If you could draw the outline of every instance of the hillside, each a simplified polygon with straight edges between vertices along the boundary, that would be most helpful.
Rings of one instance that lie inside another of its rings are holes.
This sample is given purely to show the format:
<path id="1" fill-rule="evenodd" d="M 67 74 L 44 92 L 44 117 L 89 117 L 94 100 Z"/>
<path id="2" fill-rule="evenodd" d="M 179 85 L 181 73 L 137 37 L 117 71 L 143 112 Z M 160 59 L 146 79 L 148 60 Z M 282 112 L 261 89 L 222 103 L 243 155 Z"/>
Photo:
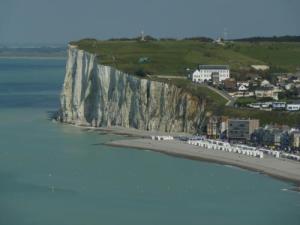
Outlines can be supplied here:
<path id="1" fill-rule="evenodd" d="M 300 42 L 300 36 L 292 36 L 286 35 L 288 36 L 282 36 L 264 37 L 251 37 L 247 38 L 233 39 L 233 41 L 253 42 Z"/>
<path id="2" fill-rule="evenodd" d="M 202 42 L 195 40 L 183 40 L 155 41 L 141 42 L 132 40 L 120 41 L 99 41 L 92 39 L 84 39 L 79 41 L 70 43 L 79 47 L 79 48 L 98 55 L 101 64 L 114 66 L 123 71 L 133 74 L 142 69 L 148 74 L 161 75 L 186 75 L 185 69 L 190 68 L 194 69 L 199 64 L 228 64 L 233 72 L 238 72 L 254 64 L 268 64 L 275 70 L 294 72 L 300 65 L 299 59 L 300 57 L 300 43 L 294 42 L 285 43 L 277 42 L 259 42 L 255 43 L 243 42 L 232 42 L 228 43 L 224 46 L 206 42 Z M 143 63 L 138 62 L 142 58 L 147 58 L 148 62 Z"/>
<path id="3" fill-rule="evenodd" d="M 80 41 L 69 43 L 78 47 L 78 48 L 97 55 L 97 59 L 100 64 L 112 66 L 124 72 L 131 74 L 139 75 L 138 72 L 142 71 L 146 74 L 148 79 L 169 82 L 190 92 L 201 99 L 206 99 L 207 105 L 206 110 L 208 114 L 225 115 L 230 117 L 249 118 L 256 118 L 261 120 L 261 124 L 275 123 L 292 125 L 299 125 L 300 117 L 300 113 L 294 113 L 268 112 L 256 110 L 242 109 L 237 109 L 225 106 L 226 100 L 218 94 L 207 88 L 192 84 L 190 80 L 166 78 L 159 78 L 154 75 L 177 76 L 186 76 L 186 68 L 195 68 L 199 64 L 228 64 L 233 72 L 238 73 L 253 64 L 269 64 L 273 70 L 289 71 L 293 73 L 300 64 L 300 43 L 293 42 L 287 43 L 270 42 L 258 43 L 241 42 L 229 43 L 225 46 L 194 40 L 179 40 L 156 41 L 142 42 L 131 40 L 99 41 L 92 39 L 85 39 Z M 142 58 L 147 58 L 147 62 L 138 62 Z"/>

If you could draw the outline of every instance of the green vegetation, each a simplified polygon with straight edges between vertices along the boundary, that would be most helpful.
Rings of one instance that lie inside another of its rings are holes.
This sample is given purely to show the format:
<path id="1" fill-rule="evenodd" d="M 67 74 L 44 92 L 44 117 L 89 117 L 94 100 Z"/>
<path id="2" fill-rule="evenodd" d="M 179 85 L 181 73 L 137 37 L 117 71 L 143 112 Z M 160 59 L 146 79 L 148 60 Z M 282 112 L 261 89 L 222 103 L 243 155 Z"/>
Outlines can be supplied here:
<path id="1" fill-rule="evenodd" d="M 236 105 L 240 107 L 247 106 L 249 104 L 258 102 L 256 101 L 258 100 L 254 97 L 240 97 L 242 98 L 237 98 L 237 100 L 235 102 Z"/>
<path id="2" fill-rule="evenodd" d="M 271 70 L 275 72 L 294 72 L 298 66 L 300 68 L 300 43 L 298 42 L 280 43 L 276 42 L 252 43 L 246 43 L 237 43 L 233 44 L 231 48 L 235 50 L 238 53 L 263 62 L 268 65 L 271 66 Z"/>
<path id="3" fill-rule="evenodd" d="M 152 80 L 157 80 L 171 83 L 188 91 L 202 99 L 206 99 L 207 105 L 207 111 L 217 115 L 226 115 L 230 117 L 245 118 L 255 118 L 260 119 L 261 124 L 274 123 L 292 125 L 300 124 L 300 113 L 274 112 L 269 112 L 252 109 L 240 109 L 225 106 L 227 100 L 215 92 L 204 86 L 197 85 L 188 80 L 180 79 L 159 79 L 154 75 L 167 75 L 186 76 L 186 68 L 194 69 L 199 64 L 226 64 L 230 66 L 232 72 L 238 74 L 242 75 L 245 70 L 249 70 L 251 64 L 264 64 L 271 65 L 271 72 L 284 71 L 294 72 L 300 65 L 300 43 L 296 42 L 233 42 L 228 43 L 224 46 L 209 42 L 190 39 L 180 40 L 167 39 L 158 41 L 154 39 L 144 42 L 128 39 L 120 40 L 100 41 L 93 39 L 86 39 L 76 42 L 71 42 L 71 44 L 98 56 L 98 60 L 100 64 L 113 66 L 122 71 Z M 239 100 L 241 105 L 249 103 L 254 99 Z"/>
<path id="4" fill-rule="evenodd" d="M 292 36 L 286 35 L 288 36 L 282 36 L 264 37 L 251 37 L 247 38 L 235 39 L 234 41 L 254 42 L 300 42 L 300 36 Z"/>
<path id="5" fill-rule="evenodd" d="M 193 83 L 188 80 L 178 79 L 166 80 L 162 80 L 162 79 L 159 81 L 168 82 L 177 86 L 185 90 L 188 90 L 192 95 L 196 96 L 201 99 L 206 99 L 207 104 L 209 112 L 210 111 L 217 111 L 224 107 L 224 106 L 227 102 L 228 101 L 221 96 L 207 87 L 206 86 L 202 86 Z"/>
<path id="6" fill-rule="evenodd" d="M 141 67 L 150 74 L 159 75 L 185 75 L 185 68 L 196 68 L 198 64 L 228 64 L 233 72 L 237 73 L 254 64 L 269 64 L 274 71 L 295 71 L 300 65 L 300 43 L 294 42 L 285 43 L 275 42 L 257 42 L 253 43 L 243 42 L 235 42 L 229 43 L 224 46 L 215 44 L 210 42 L 202 42 L 198 40 L 174 40 L 158 41 L 156 40 L 144 42 L 133 40 L 98 41 L 93 39 L 86 39 L 79 41 L 70 43 L 79 47 L 79 48 L 98 55 L 99 63 L 107 65 L 111 65 L 125 72 L 132 74 Z M 141 65 L 139 59 L 145 57 L 149 59 L 149 63 Z"/>
<path id="7" fill-rule="evenodd" d="M 299 112 L 295 112 L 291 113 L 292 112 L 278 111 L 265 111 L 253 109 L 237 109 L 229 107 L 225 107 L 222 115 L 223 115 L 235 118 L 246 118 L 259 119 L 261 125 L 272 124 L 279 124 L 284 125 L 282 124 L 288 125 L 293 127 L 295 126 L 299 126 L 300 124 L 300 114 Z"/>

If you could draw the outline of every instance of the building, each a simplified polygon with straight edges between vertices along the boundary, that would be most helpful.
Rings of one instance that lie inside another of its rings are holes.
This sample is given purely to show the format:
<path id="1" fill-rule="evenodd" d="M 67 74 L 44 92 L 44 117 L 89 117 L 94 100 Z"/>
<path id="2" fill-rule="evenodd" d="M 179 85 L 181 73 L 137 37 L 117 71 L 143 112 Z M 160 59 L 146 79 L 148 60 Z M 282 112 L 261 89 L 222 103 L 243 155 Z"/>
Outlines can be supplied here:
<path id="1" fill-rule="evenodd" d="M 275 88 L 269 87 L 263 87 L 259 88 L 255 90 L 255 94 L 256 98 L 271 98 L 275 100 L 278 100 L 278 95 L 279 91 L 275 90 L 273 89 Z"/>
<path id="2" fill-rule="evenodd" d="M 259 120 L 243 119 L 229 119 L 228 122 L 228 126 L 227 135 L 228 139 L 232 141 L 233 140 L 245 142 L 250 140 L 251 138 L 251 136 L 255 130 L 259 128 Z"/>
<path id="3" fill-rule="evenodd" d="M 284 110 L 286 107 L 286 102 L 272 102 L 272 108 L 275 110 Z"/>
<path id="4" fill-rule="evenodd" d="M 237 83 L 235 79 L 231 78 L 224 80 L 223 85 L 224 83 L 224 89 L 228 91 L 235 91 L 237 88 Z"/>
<path id="5" fill-rule="evenodd" d="M 225 116 L 220 117 L 216 116 L 213 116 L 209 118 L 207 124 L 207 136 L 210 138 L 224 138 L 225 135 L 226 137 L 227 125 L 228 117 L 223 117 Z"/>
<path id="6" fill-rule="evenodd" d="M 291 147 L 292 143 L 291 143 L 290 128 L 286 126 L 268 125 L 263 128 L 259 128 L 255 130 L 251 137 L 252 142 L 257 145 L 266 147 L 275 149 L 274 148 L 286 151 L 289 151 L 290 147 Z"/>
<path id="7" fill-rule="evenodd" d="M 300 109 L 300 104 L 287 104 L 286 106 L 286 110 L 289 111 L 299 111 Z"/>
<path id="8" fill-rule="evenodd" d="M 220 125 L 219 118 L 217 116 L 213 116 L 208 119 L 207 128 L 207 136 L 210 138 L 218 138 L 220 135 Z"/>
<path id="9" fill-rule="evenodd" d="M 294 132 L 292 136 L 292 147 L 298 149 L 300 149 L 300 132 Z"/>
<path id="10" fill-rule="evenodd" d="M 220 83 L 220 77 L 219 73 L 215 72 L 214 71 L 211 75 L 212 79 L 211 78 L 213 85 L 219 85 Z"/>
<path id="11" fill-rule="evenodd" d="M 271 88 L 275 87 L 267 80 L 263 80 L 260 85 L 262 87 L 273 87 Z"/>
<path id="12" fill-rule="evenodd" d="M 230 78 L 230 71 L 229 66 L 225 65 L 199 65 L 198 69 L 192 73 L 192 81 L 195 82 L 201 83 L 211 81 L 213 77 L 212 75 L 214 74 L 214 77 L 218 77 L 219 82 L 221 82 L 229 78 Z"/>
<path id="13" fill-rule="evenodd" d="M 225 43 L 223 38 L 216 38 L 218 39 L 214 40 L 214 43 L 221 45 L 223 45 L 224 47 Z"/>
<path id="14" fill-rule="evenodd" d="M 247 86 L 243 84 L 242 84 L 238 86 L 238 91 L 243 91 L 241 92 L 248 91 L 248 86 Z"/>

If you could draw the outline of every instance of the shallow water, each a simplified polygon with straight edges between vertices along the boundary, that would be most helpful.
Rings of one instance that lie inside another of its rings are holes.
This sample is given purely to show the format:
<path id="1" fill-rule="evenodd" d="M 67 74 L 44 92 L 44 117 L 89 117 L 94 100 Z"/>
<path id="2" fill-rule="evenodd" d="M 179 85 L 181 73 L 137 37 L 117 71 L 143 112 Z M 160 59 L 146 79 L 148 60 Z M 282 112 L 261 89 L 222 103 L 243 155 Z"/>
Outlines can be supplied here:
<path id="1" fill-rule="evenodd" d="M 61 60 L 0 59 L 0 225 L 88 225 L 109 224 L 113 225 L 124 224 L 169 224 L 173 225 L 192 224 L 273 224 L 300 224 L 300 196 L 298 192 L 290 191 L 292 184 L 281 181 L 253 172 L 233 167 L 172 157 L 158 153 L 147 151 L 110 147 L 102 145 L 107 141 L 125 137 L 110 134 L 106 135 L 90 130 L 52 122 L 48 119 L 50 114 L 57 109 L 60 89 L 63 81 L 65 62 Z"/>

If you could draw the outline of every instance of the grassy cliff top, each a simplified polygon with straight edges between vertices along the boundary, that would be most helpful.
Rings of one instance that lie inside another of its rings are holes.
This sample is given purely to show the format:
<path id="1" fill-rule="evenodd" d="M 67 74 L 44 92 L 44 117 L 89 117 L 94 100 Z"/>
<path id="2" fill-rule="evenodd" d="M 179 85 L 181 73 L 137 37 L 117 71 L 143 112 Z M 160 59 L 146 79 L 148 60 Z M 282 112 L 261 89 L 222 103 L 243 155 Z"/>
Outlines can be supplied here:
<path id="1" fill-rule="evenodd" d="M 100 41 L 93 39 L 85 39 L 70 43 L 73 45 L 77 45 L 79 48 L 98 55 L 99 63 L 113 66 L 125 72 L 133 74 L 142 69 L 144 71 L 149 74 L 160 75 L 186 75 L 185 69 L 190 68 L 194 69 L 200 64 L 226 64 L 230 66 L 231 70 L 238 72 L 254 64 L 265 64 L 269 65 L 275 70 L 290 72 L 294 72 L 300 65 L 300 42 L 294 42 L 285 43 L 281 42 L 257 42 L 253 43 L 247 42 L 232 42 L 228 43 L 224 46 L 209 42 L 202 42 L 195 40 L 182 40 L 152 41 L 142 42 L 133 40 L 119 41 Z M 145 62 L 139 62 L 145 58 Z"/>
<path id="2" fill-rule="evenodd" d="M 300 42 L 259 42 L 255 43 L 245 42 L 240 42 L 228 43 L 224 46 L 206 42 L 202 42 L 195 40 L 181 40 L 153 41 L 141 42 L 132 40 L 120 41 L 98 41 L 91 38 L 69 43 L 78 46 L 78 48 L 97 55 L 100 64 L 109 65 L 129 74 L 134 74 L 141 69 L 148 74 L 157 75 L 186 75 L 185 68 L 196 68 L 198 64 L 228 64 L 233 71 L 238 72 L 244 68 L 254 64 L 267 64 L 276 69 L 281 71 L 294 72 L 300 65 Z M 275 112 L 270 112 L 248 109 L 239 109 L 225 106 L 227 101 L 221 96 L 208 88 L 193 84 L 190 80 L 166 78 L 161 79 L 155 76 L 149 76 L 148 78 L 165 82 L 170 82 L 190 92 L 194 95 L 207 100 L 207 105 L 206 110 L 216 115 L 225 115 L 230 117 L 243 118 L 253 118 L 260 119 L 261 124 L 268 124 L 272 123 L 285 124 L 292 126 L 300 125 L 300 113 Z M 146 62 L 139 62 L 140 59 L 147 59 Z"/>

